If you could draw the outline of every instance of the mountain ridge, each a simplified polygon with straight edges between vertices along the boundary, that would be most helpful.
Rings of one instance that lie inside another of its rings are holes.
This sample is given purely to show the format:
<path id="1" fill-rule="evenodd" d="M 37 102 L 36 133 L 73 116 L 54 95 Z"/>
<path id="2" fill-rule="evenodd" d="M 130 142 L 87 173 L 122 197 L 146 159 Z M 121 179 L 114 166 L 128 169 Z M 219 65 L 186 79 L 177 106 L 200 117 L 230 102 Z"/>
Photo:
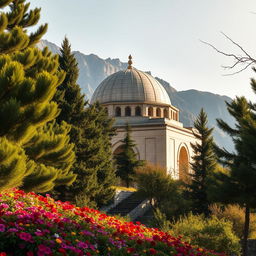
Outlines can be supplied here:
<path id="1" fill-rule="evenodd" d="M 214 137 L 217 144 L 224 147 L 229 150 L 233 150 L 232 140 L 221 130 L 217 126 L 216 118 L 221 118 L 231 125 L 234 125 L 234 121 L 227 111 L 225 101 L 229 102 L 233 99 L 225 95 L 220 95 L 205 91 L 199 91 L 195 89 L 191 89 L 182 91 L 178 91 L 166 81 L 158 77 L 155 77 L 163 86 L 166 90 L 170 98 L 172 104 L 176 107 L 180 109 L 180 120 L 184 125 L 185 127 L 189 127 L 193 126 L 193 123 L 201 108 L 204 108 L 208 116 L 208 123 L 209 127 L 214 127 Z M 104 59 L 93 53 L 87 55 L 79 51 L 73 51 L 78 63 L 78 65 L 80 72 L 78 80 L 78 83 L 89 101 L 95 89 L 105 78 L 114 73 L 127 68 L 127 63 L 121 61 L 117 58 L 108 58 Z M 42 40 L 37 46 L 41 49 L 48 47 L 53 53 L 60 54 L 60 48 L 55 44 L 46 40 Z M 151 73 L 149 70 L 147 73 Z"/>

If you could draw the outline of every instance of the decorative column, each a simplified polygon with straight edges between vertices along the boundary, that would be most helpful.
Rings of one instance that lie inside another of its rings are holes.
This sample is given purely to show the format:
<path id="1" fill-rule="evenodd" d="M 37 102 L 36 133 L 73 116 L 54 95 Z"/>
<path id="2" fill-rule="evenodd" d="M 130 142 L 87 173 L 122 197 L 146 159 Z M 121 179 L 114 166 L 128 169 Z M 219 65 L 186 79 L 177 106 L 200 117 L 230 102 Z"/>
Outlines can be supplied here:
<path id="1" fill-rule="evenodd" d="M 134 105 L 129 106 L 131 107 L 131 116 L 135 116 L 135 110 L 136 106 Z"/>

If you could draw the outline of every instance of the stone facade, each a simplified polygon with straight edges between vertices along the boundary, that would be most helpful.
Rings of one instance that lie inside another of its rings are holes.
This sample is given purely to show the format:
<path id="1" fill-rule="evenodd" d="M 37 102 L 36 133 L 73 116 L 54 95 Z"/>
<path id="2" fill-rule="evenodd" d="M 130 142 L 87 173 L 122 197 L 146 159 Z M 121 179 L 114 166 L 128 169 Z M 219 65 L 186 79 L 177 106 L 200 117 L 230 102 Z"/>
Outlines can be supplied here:
<path id="1" fill-rule="evenodd" d="M 95 91 L 92 97 L 91 104 L 97 101 L 104 106 L 109 116 L 115 118 L 115 126 L 117 129 L 117 134 L 112 141 L 114 155 L 120 152 L 123 138 L 126 136 L 126 126 L 129 122 L 132 131 L 131 135 L 136 144 L 135 150 L 139 159 L 144 160 L 152 164 L 164 167 L 169 174 L 174 178 L 184 178 L 185 173 L 191 171 L 189 170 L 191 159 L 193 154 L 190 143 L 195 143 L 196 139 L 191 128 L 184 128 L 182 123 L 179 122 L 179 109 L 173 106 L 165 89 L 157 80 L 147 73 L 138 70 L 132 67 L 132 57 L 129 56 L 128 69 L 115 73 L 105 79 L 98 87 Z"/>
<path id="2" fill-rule="evenodd" d="M 193 153 L 190 143 L 195 143 L 196 140 L 193 134 L 192 129 L 184 128 L 182 124 L 176 121 L 163 118 L 150 118 L 152 119 L 144 118 L 133 118 L 116 118 L 116 122 L 115 125 L 117 129 L 117 135 L 112 139 L 113 153 L 115 153 L 122 144 L 121 142 L 126 135 L 125 124 L 129 122 L 132 131 L 131 136 L 137 146 L 134 149 L 137 154 L 139 159 L 144 160 L 152 164 L 164 167 L 169 174 L 176 179 L 180 178 L 181 174 L 180 168 L 182 164 L 186 164 L 189 172 L 189 162 L 191 162 L 191 157 Z M 186 159 L 181 159 L 184 154 Z"/>

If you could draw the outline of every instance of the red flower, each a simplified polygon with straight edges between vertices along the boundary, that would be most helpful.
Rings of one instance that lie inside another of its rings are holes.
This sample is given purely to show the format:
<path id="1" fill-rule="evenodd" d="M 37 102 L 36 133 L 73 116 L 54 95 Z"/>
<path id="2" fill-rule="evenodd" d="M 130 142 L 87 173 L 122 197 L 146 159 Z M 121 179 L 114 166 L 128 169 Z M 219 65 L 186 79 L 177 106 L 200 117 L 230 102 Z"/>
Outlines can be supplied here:
<path id="1" fill-rule="evenodd" d="M 153 247 L 154 245 L 155 247 L 156 243 L 155 241 L 151 241 L 150 243 Z"/>
<path id="2" fill-rule="evenodd" d="M 141 239 L 138 239 L 137 242 L 137 244 L 141 245 L 143 242 Z"/>
<path id="3" fill-rule="evenodd" d="M 67 251 L 63 248 L 59 248 L 58 250 L 61 254 L 62 252 L 62 255 L 67 255 L 66 252 Z"/>
<path id="4" fill-rule="evenodd" d="M 135 248 L 127 248 L 127 253 L 134 253 L 135 252 Z"/>
<path id="5" fill-rule="evenodd" d="M 2 252 L 1 251 L 0 256 L 6 256 L 8 255 L 4 252 Z"/>
<path id="6" fill-rule="evenodd" d="M 158 252 L 153 248 L 150 248 L 149 250 L 150 254 L 154 255 Z"/>

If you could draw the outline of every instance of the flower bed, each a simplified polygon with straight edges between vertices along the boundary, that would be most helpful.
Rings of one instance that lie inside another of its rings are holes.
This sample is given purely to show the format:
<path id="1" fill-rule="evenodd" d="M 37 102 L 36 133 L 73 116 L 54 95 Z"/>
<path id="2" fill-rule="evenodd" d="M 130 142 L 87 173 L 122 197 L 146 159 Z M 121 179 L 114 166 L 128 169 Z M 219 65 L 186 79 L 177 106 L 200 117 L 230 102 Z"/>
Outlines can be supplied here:
<path id="1" fill-rule="evenodd" d="M 108 255 L 131 255 L 135 256 L 144 255 L 153 255 L 200 256 L 207 255 L 212 256 L 219 255 L 223 255 L 192 246 L 157 229 L 147 228 L 139 223 L 125 222 L 96 210 L 88 208 L 79 208 L 67 202 L 54 201 L 50 196 L 45 197 L 31 193 L 27 193 L 17 190 L 12 190 L 0 194 L 0 256 L 11 255 L 24 255 L 31 256 L 36 255 L 40 256 L 47 255 Z"/>

